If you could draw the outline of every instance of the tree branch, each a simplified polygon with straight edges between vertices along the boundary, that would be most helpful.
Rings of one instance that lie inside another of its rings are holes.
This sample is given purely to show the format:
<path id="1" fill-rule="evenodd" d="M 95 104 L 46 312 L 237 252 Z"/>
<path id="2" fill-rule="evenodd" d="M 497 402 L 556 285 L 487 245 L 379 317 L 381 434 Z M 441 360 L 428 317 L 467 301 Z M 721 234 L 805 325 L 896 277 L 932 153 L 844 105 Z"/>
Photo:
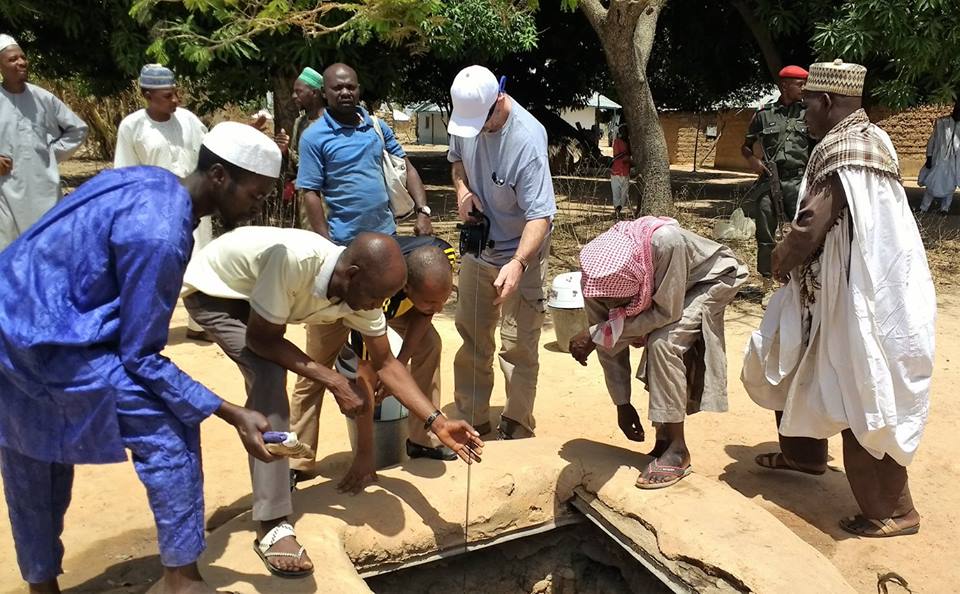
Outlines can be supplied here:
<path id="1" fill-rule="evenodd" d="M 760 49 L 773 82 L 779 82 L 779 72 L 782 67 L 782 59 L 772 37 L 768 27 L 757 18 L 745 0 L 729 0 L 752 33 Z"/>
<path id="2" fill-rule="evenodd" d="M 600 34 L 605 24 L 608 12 L 602 5 L 599 0 L 579 0 L 579 6 L 597 33 Z"/>

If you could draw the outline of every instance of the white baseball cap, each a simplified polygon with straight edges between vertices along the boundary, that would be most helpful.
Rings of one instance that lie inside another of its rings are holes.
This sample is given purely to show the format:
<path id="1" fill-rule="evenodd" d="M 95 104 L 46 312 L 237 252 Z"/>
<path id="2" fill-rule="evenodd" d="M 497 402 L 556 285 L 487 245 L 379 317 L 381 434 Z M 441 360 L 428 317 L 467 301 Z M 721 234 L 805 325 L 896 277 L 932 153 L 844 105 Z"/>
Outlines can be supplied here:
<path id="1" fill-rule="evenodd" d="M 273 178 L 279 177 L 282 159 L 282 154 L 275 141 L 248 124 L 227 121 L 215 125 L 203 138 L 202 145 L 221 158 L 238 167 L 257 174 Z"/>
<path id="2" fill-rule="evenodd" d="M 454 136 L 469 138 L 477 136 L 483 128 L 490 110 L 499 95 L 499 84 L 495 75 L 487 68 L 477 65 L 473 65 L 461 70 L 455 78 L 451 87 L 452 111 L 448 126 L 448 133 Z"/>

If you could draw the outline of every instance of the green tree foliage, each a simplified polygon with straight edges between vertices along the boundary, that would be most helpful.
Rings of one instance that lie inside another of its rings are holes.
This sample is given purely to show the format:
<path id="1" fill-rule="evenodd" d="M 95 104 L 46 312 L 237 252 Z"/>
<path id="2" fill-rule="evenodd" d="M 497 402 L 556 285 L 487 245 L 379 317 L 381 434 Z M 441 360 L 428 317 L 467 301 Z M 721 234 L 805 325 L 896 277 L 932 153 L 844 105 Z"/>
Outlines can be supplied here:
<path id="1" fill-rule="evenodd" d="M 27 51 L 31 60 L 33 71 L 41 77 L 73 80 L 78 82 L 90 92 L 97 95 L 113 94 L 128 86 L 131 78 L 143 64 L 146 48 L 150 44 L 149 31 L 129 17 L 130 0 L 102 0 L 95 2 L 79 2 L 71 0 L 0 0 L 0 31 L 13 34 Z"/>
<path id="2" fill-rule="evenodd" d="M 464 0 L 444 2 L 440 0 L 367 0 L 359 1 L 301 0 L 134 0 L 131 14 L 142 23 L 151 22 L 155 40 L 150 53 L 167 62 L 175 53 L 204 70 L 218 59 L 255 59 L 272 36 L 293 33 L 310 40 L 330 36 L 337 44 L 361 46 L 375 40 L 389 46 L 402 48 L 415 55 L 433 49 L 448 57 L 471 48 L 497 54 L 536 43 L 536 31 L 529 27 L 530 19 L 527 9 L 508 0 Z"/>
<path id="3" fill-rule="evenodd" d="M 582 15 L 563 11 L 557 6 L 544 5 L 533 15 L 526 13 L 506 29 L 496 14 L 483 15 L 482 0 L 469 0 L 458 3 L 458 12 L 473 3 L 475 14 L 467 20 L 462 13 L 451 21 L 461 26 L 469 20 L 474 30 L 480 29 L 499 37 L 450 46 L 441 40 L 428 52 L 405 60 L 397 85 L 389 95 L 404 104 L 426 100 L 437 104 L 449 112 L 449 90 L 451 82 L 459 70 L 471 64 L 481 64 L 508 78 L 507 91 L 523 104 L 543 106 L 555 109 L 581 104 L 588 99 L 592 91 L 604 88 L 609 82 L 599 42 Z"/>
<path id="4" fill-rule="evenodd" d="M 735 100 L 753 100 L 762 93 L 761 89 L 770 84 L 750 32 L 737 12 L 730 4 L 713 0 L 683 0 L 668 3 L 661 14 L 647 72 L 652 93 L 659 109 L 707 110 L 719 102 Z"/>
<path id="5" fill-rule="evenodd" d="M 960 90 L 960 13 L 956 0 L 809 0 L 787 2 L 780 0 L 729 0 L 731 5 L 736 6 L 751 27 L 758 47 L 770 62 L 808 64 L 818 60 L 829 61 L 836 57 L 868 66 L 867 101 L 898 108 L 933 102 L 948 102 Z"/>
<path id="6" fill-rule="evenodd" d="M 874 100 L 892 107 L 903 107 L 930 102 L 950 102 L 960 91 L 960 5 L 954 0 L 849 0 L 841 5 L 832 18 L 817 22 L 813 43 L 819 55 L 825 59 L 840 57 L 850 61 L 859 61 L 868 67 L 868 87 Z"/>

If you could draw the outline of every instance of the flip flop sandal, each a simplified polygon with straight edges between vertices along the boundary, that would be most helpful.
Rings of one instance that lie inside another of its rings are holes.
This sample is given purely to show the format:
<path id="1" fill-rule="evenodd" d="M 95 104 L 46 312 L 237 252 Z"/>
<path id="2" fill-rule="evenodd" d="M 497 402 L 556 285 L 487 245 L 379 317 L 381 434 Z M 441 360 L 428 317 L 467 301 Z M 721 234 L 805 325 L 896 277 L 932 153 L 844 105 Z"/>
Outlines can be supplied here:
<path id="1" fill-rule="evenodd" d="M 254 548 L 270 573 L 278 577 L 294 579 L 303 578 L 312 574 L 313 568 L 296 571 L 281 570 L 270 563 L 268 559 L 278 557 L 293 558 L 299 561 L 302 557 L 305 549 L 302 545 L 297 553 L 275 552 L 268 552 L 270 548 L 280 540 L 288 536 L 296 537 L 293 527 L 287 522 L 281 522 L 264 535 L 263 540 L 254 540 Z"/>
<path id="2" fill-rule="evenodd" d="M 904 527 L 898 526 L 894 520 L 890 518 L 880 520 L 868 518 L 858 514 L 858 515 L 842 519 L 839 523 L 840 527 L 845 531 L 860 537 L 873 538 L 884 538 L 907 535 L 918 534 L 920 526 L 919 523 L 912 526 Z"/>
<path id="3" fill-rule="evenodd" d="M 755 457 L 755 463 L 760 467 L 771 470 L 786 470 L 816 476 L 824 475 L 825 470 L 819 471 L 810 470 L 799 467 L 793 463 L 780 452 L 773 452 L 759 455 Z"/>
<path id="4" fill-rule="evenodd" d="M 668 477 L 671 479 L 666 481 L 653 483 L 647 482 L 642 482 L 644 478 L 643 473 L 638 477 L 635 487 L 646 490 L 660 489 L 672 486 L 687 476 L 692 473 L 692 466 L 680 467 L 659 464 L 658 459 L 654 459 L 647 467 L 649 470 L 647 480 L 654 477 Z"/>

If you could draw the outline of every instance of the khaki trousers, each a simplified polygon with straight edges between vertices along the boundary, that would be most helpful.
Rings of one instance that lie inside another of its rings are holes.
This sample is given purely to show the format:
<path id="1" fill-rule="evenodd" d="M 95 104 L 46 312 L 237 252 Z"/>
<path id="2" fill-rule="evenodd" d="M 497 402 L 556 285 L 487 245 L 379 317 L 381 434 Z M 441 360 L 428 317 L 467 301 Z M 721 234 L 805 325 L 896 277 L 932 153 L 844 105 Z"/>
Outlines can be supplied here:
<path id="1" fill-rule="evenodd" d="M 501 268 L 469 255 L 463 256 L 458 281 L 458 301 L 456 313 L 456 327 L 463 341 L 454 362 L 455 401 L 461 417 L 475 426 L 490 422 L 489 404 L 494 382 L 493 361 L 495 346 L 495 332 L 499 323 L 500 333 L 499 365 L 505 380 L 506 402 L 502 416 L 520 425 L 512 437 L 528 437 L 533 435 L 535 424 L 533 413 L 539 367 L 539 339 L 545 316 L 545 297 L 543 287 L 547 273 L 549 237 L 542 248 L 538 261 L 532 262 L 521 278 L 518 289 L 500 306 L 493 305 L 498 293 L 493 285 Z"/>
<path id="2" fill-rule="evenodd" d="M 325 388 L 322 384 L 299 376 L 292 396 L 290 420 L 291 430 L 296 431 L 299 439 L 317 451 L 319 439 L 319 420 Z M 442 349 L 441 338 L 435 329 L 431 326 L 420 341 L 410 360 L 411 373 L 419 389 L 439 408 L 440 402 L 440 364 Z M 338 322 L 332 325 L 307 325 L 306 354 L 317 363 L 332 368 L 337 356 L 347 341 L 350 330 Z M 416 444 L 432 447 L 438 444 L 423 426 L 423 421 L 410 414 L 409 421 L 409 439 Z M 392 328 L 405 338 L 409 322 L 406 316 L 401 316 L 387 322 Z M 314 461 L 303 459 L 291 460 L 291 467 L 297 470 L 310 470 Z"/>
<path id="3" fill-rule="evenodd" d="M 316 452 L 319 440 L 319 419 L 325 387 L 320 383 L 299 375 L 290 401 L 290 429 L 296 432 L 299 440 L 308 445 Z M 350 330 L 339 321 L 332 324 L 312 324 L 306 326 L 306 354 L 315 362 L 325 367 L 332 368 L 340 351 L 346 343 Z M 290 464 L 291 469 L 304 471 L 312 469 L 313 460 L 305 459 L 291 459 Z"/>

